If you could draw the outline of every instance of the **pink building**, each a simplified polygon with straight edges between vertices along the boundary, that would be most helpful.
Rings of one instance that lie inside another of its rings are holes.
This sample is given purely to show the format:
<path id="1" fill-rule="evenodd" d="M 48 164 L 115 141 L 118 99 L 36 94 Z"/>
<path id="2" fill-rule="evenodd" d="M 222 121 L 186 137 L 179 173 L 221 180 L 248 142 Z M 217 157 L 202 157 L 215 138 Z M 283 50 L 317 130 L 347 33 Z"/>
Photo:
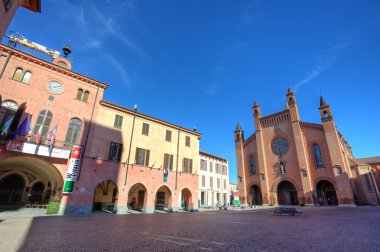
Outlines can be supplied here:
<path id="1" fill-rule="evenodd" d="M 262 117 L 261 109 L 256 101 L 252 109 L 254 120 L 255 133 L 246 139 L 239 123 L 235 132 L 235 140 L 240 201 L 241 205 L 343 205 L 366 204 L 378 204 L 376 197 L 378 193 L 375 180 L 367 179 L 363 178 L 363 172 L 372 174 L 369 169 L 361 171 L 355 161 L 349 145 L 336 128 L 333 115 L 330 107 L 321 96 L 319 109 L 322 124 L 307 123 L 300 120 L 295 94 L 288 88 L 286 109 L 278 113 Z"/>

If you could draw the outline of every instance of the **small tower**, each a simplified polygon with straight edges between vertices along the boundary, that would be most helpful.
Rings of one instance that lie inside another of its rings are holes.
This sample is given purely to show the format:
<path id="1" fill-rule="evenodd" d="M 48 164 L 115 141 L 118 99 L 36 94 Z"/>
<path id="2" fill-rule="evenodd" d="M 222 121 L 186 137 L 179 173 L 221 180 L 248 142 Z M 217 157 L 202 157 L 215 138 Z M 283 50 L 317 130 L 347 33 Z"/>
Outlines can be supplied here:
<path id="1" fill-rule="evenodd" d="M 292 122 L 296 121 L 300 121 L 300 119 L 298 111 L 298 107 L 297 107 L 295 94 L 293 92 L 290 87 L 288 87 L 288 91 L 286 95 L 287 97 L 287 108 L 289 109 L 290 117 L 291 115 L 291 120 Z"/>
<path id="2" fill-rule="evenodd" d="M 320 104 L 319 109 L 322 121 L 323 122 L 328 121 L 333 119 L 332 116 L 331 109 L 329 105 L 326 102 L 322 96 L 320 96 Z"/>
<path id="3" fill-rule="evenodd" d="M 255 131 L 260 131 L 261 129 L 260 121 L 261 117 L 261 110 L 256 100 L 254 102 L 254 107 L 253 105 L 252 109 L 254 120 Z"/>
<path id="4" fill-rule="evenodd" d="M 245 197 L 247 192 L 246 189 L 246 170 L 244 164 L 244 149 L 243 145 L 244 141 L 244 132 L 241 130 L 240 123 L 238 123 L 234 132 L 235 138 L 236 163 L 238 180 L 239 195 L 241 195 L 241 197 L 239 197 L 240 203 L 242 205 L 246 205 L 247 203 L 247 198 Z"/>
<path id="5" fill-rule="evenodd" d="M 244 133 L 241 129 L 240 123 L 237 123 L 236 130 L 234 131 L 235 139 L 235 143 L 242 142 L 244 142 Z"/>

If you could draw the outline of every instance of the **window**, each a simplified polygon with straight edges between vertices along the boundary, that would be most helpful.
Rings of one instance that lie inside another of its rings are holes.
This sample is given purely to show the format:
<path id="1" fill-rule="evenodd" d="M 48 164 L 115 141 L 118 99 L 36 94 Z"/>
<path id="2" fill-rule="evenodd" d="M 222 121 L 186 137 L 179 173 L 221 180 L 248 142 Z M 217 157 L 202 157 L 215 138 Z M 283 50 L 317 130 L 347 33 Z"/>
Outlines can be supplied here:
<path id="1" fill-rule="evenodd" d="M 166 131 L 166 135 L 165 140 L 169 142 L 171 142 L 172 132 L 173 131 L 167 130 Z"/>
<path id="2" fill-rule="evenodd" d="M 14 71 L 13 79 L 19 81 L 23 80 L 22 79 L 23 73 L 23 69 L 21 68 L 16 68 L 15 73 Z"/>
<path id="3" fill-rule="evenodd" d="M 15 0 L 3 0 L 4 6 L 5 6 L 5 10 L 8 12 L 11 8 Z"/>
<path id="4" fill-rule="evenodd" d="M 83 91 L 82 89 L 78 89 L 76 98 L 77 100 L 81 100 L 82 99 Z"/>
<path id="5" fill-rule="evenodd" d="M 190 159 L 184 158 L 183 161 L 183 172 L 188 173 L 192 173 L 192 159 Z"/>
<path id="6" fill-rule="evenodd" d="M 33 131 L 32 135 L 35 137 L 40 130 L 41 127 L 41 139 L 44 140 L 50 126 L 50 124 L 52 120 L 52 112 L 51 112 L 48 110 L 42 110 L 38 115 Z"/>
<path id="7" fill-rule="evenodd" d="M 223 175 L 227 175 L 227 167 L 224 165 L 222 165 L 222 173 Z"/>
<path id="8" fill-rule="evenodd" d="M 364 176 L 366 183 L 367 188 L 369 192 L 372 192 L 373 190 L 371 184 L 369 180 L 368 174 L 365 174 Z"/>
<path id="9" fill-rule="evenodd" d="M 212 190 L 213 186 L 213 177 L 210 177 L 210 187 Z"/>
<path id="10" fill-rule="evenodd" d="M 252 175 L 256 175 L 256 173 L 255 160 L 253 155 L 251 155 L 250 158 L 250 173 L 251 177 Z"/>
<path id="11" fill-rule="evenodd" d="M 220 189 L 220 178 L 217 178 L 217 189 Z"/>
<path id="12" fill-rule="evenodd" d="M 205 187 L 205 175 L 202 175 L 202 187 Z"/>
<path id="13" fill-rule="evenodd" d="M 221 173 L 221 168 L 220 164 L 216 164 L 215 167 L 215 172 L 219 174 Z"/>
<path id="14" fill-rule="evenodd" d="M 76 144 L 78 143 L 81 127 L 81 120 L 77 119 L 78 118 L 74 118 L 72 119 L 71 119 L 69 124 L 68 129 L 65 140 L 65 145 L 71 145 Z"/>
<path id="15" fill-rule="evenodd" d="M 186 136 L 185 145 L 189 147 L 190 147 L 190 137 L 188 136 Z"/>
<path id="16" fill-rule="evenodd" d="M 23 76 L 21 81 L 24 83 L 28 83 L 29 79 L 31 75 L 31 72 L 30 71 L 26 71 Z"/>
<path id="17" fill-rule="evenodd" d="M 142 148 L 136 148 L 136 150 L 135 163 L 139 165 L 145 166 L 149 166 L 149 162 L 150 150 L 140 149 Z"/>
<path id="18" fill-rule="evenodd" d="M 121 156 L 123 145 L 119 143 L 111 142 L 109 154 L 109 158 L 108 159 L 113 161 L 116 162 L 120 162 L 121 158 Z"/>
<path id="19" fill-rule="evenodd" d="M 200 169 L 206 171 L 207 171 L 207 161 L 202 159 L 201 160 L 200 165 Z"/>
<path id="20" fill-rule="evenodd" d="M 87 102 L 88 100 L 89 95 L 89 91 L 85 91 L 83 97 L 83 102 Z"/>
<path id="21" fill-rule="evenodd" d="M 210 162 L 210 172 L 213 172 L 213 164 L 214 163 Z"/>
<path id="22" fill-rule="evenodd" d="M 118 128 L 122 128 L 123 118 L 124 117 L 116 114 L 115 116 L 114 123 L 114 127 Z"/>
<path id="23" fill-rule="evenodd" d="M 225 190 L 227 186 L 226 183 L 226 179 L 224 179 L 224 188 Z"/>
<path id="24" fill-rule="evenodd" d="M 85 91 L 82 89 L 80 87 L 77 91 L 76 99 L 80 101 L 87 102 L 89 97 L 89 91 Z"/>
<path id="25" fill-rule="evenodd" d="M 169 169 L 171 172 L 173 169 L 173 155 L 172 155 L 165 153 L 164 156 L 164 161 L 163 168 L 165 169 Z"/>
<path id="26" fill-rule="evenodd" d="M 149 134 L 149 124 L 145 123 L 143 123 L 142 132 L 142 134 L 148 136 Z"/>
<path id="27" fill-rule="evenodd" d="M 316 164 L 317 168 L 321 168 L 324 167 L 322 156 L 320 148 L 318 144 L 314 144 L 313 146 L 313 150 Z"/>

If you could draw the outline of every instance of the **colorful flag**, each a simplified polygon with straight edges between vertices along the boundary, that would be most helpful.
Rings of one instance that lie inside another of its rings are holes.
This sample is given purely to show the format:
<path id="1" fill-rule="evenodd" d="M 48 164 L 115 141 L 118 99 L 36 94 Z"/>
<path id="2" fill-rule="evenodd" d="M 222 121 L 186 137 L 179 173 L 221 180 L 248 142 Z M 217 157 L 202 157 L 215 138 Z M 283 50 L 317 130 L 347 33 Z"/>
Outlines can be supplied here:
<path id="1" fill-rule="evenodd" d="M 8 133 L 9 128 L 13 120 L 14 116 L 14 114 L 10 116 L 4 124 L 1 129 L 1 135 L 3 135 L 7 133 Z"/>
<path id="2" fill-rule="evenodd" d="M 37 134 L 36 137 L 36 144 L 39 144 L 40 142 L 40 140 L 44 126 L 45 122 L 46 114 L 45 115 L 43 118 Z"/>
<path id="3" fill-rule="evenodd" d="M 30 116 L 28 115 L 21 124 L 16 130 L 13 136 L 13 139 L 17 139 L 15 138 L 19 135 L 23 135 L 23 136 L 27 135 L 27 133 L 31 130 L 30 123 Z"/>
<path id="4" fill-rule="evenodd" d="M 51 153 L 54 146 L 56 136 L 58 128 L 58 124 L 50 131 L 49 135 L 50 143 L 49 148 L 49 152 Z"/>

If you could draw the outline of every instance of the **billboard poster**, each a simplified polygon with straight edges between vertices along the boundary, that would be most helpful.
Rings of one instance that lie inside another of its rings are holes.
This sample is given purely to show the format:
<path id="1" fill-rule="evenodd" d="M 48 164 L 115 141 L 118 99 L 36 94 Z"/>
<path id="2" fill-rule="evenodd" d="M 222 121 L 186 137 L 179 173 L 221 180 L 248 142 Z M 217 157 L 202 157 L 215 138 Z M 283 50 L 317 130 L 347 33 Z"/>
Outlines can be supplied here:
<path id="1" fill-rule="evenodd" d="M 82 147 L 77 146 L 73 146 L 73 147 L 70 160 L 66 178 L 63 191 L 65 193 L 71 193 L 73 190 L 74 184 L 77 178 L 79 166 L 80 164 L 82 152 Z"/>

